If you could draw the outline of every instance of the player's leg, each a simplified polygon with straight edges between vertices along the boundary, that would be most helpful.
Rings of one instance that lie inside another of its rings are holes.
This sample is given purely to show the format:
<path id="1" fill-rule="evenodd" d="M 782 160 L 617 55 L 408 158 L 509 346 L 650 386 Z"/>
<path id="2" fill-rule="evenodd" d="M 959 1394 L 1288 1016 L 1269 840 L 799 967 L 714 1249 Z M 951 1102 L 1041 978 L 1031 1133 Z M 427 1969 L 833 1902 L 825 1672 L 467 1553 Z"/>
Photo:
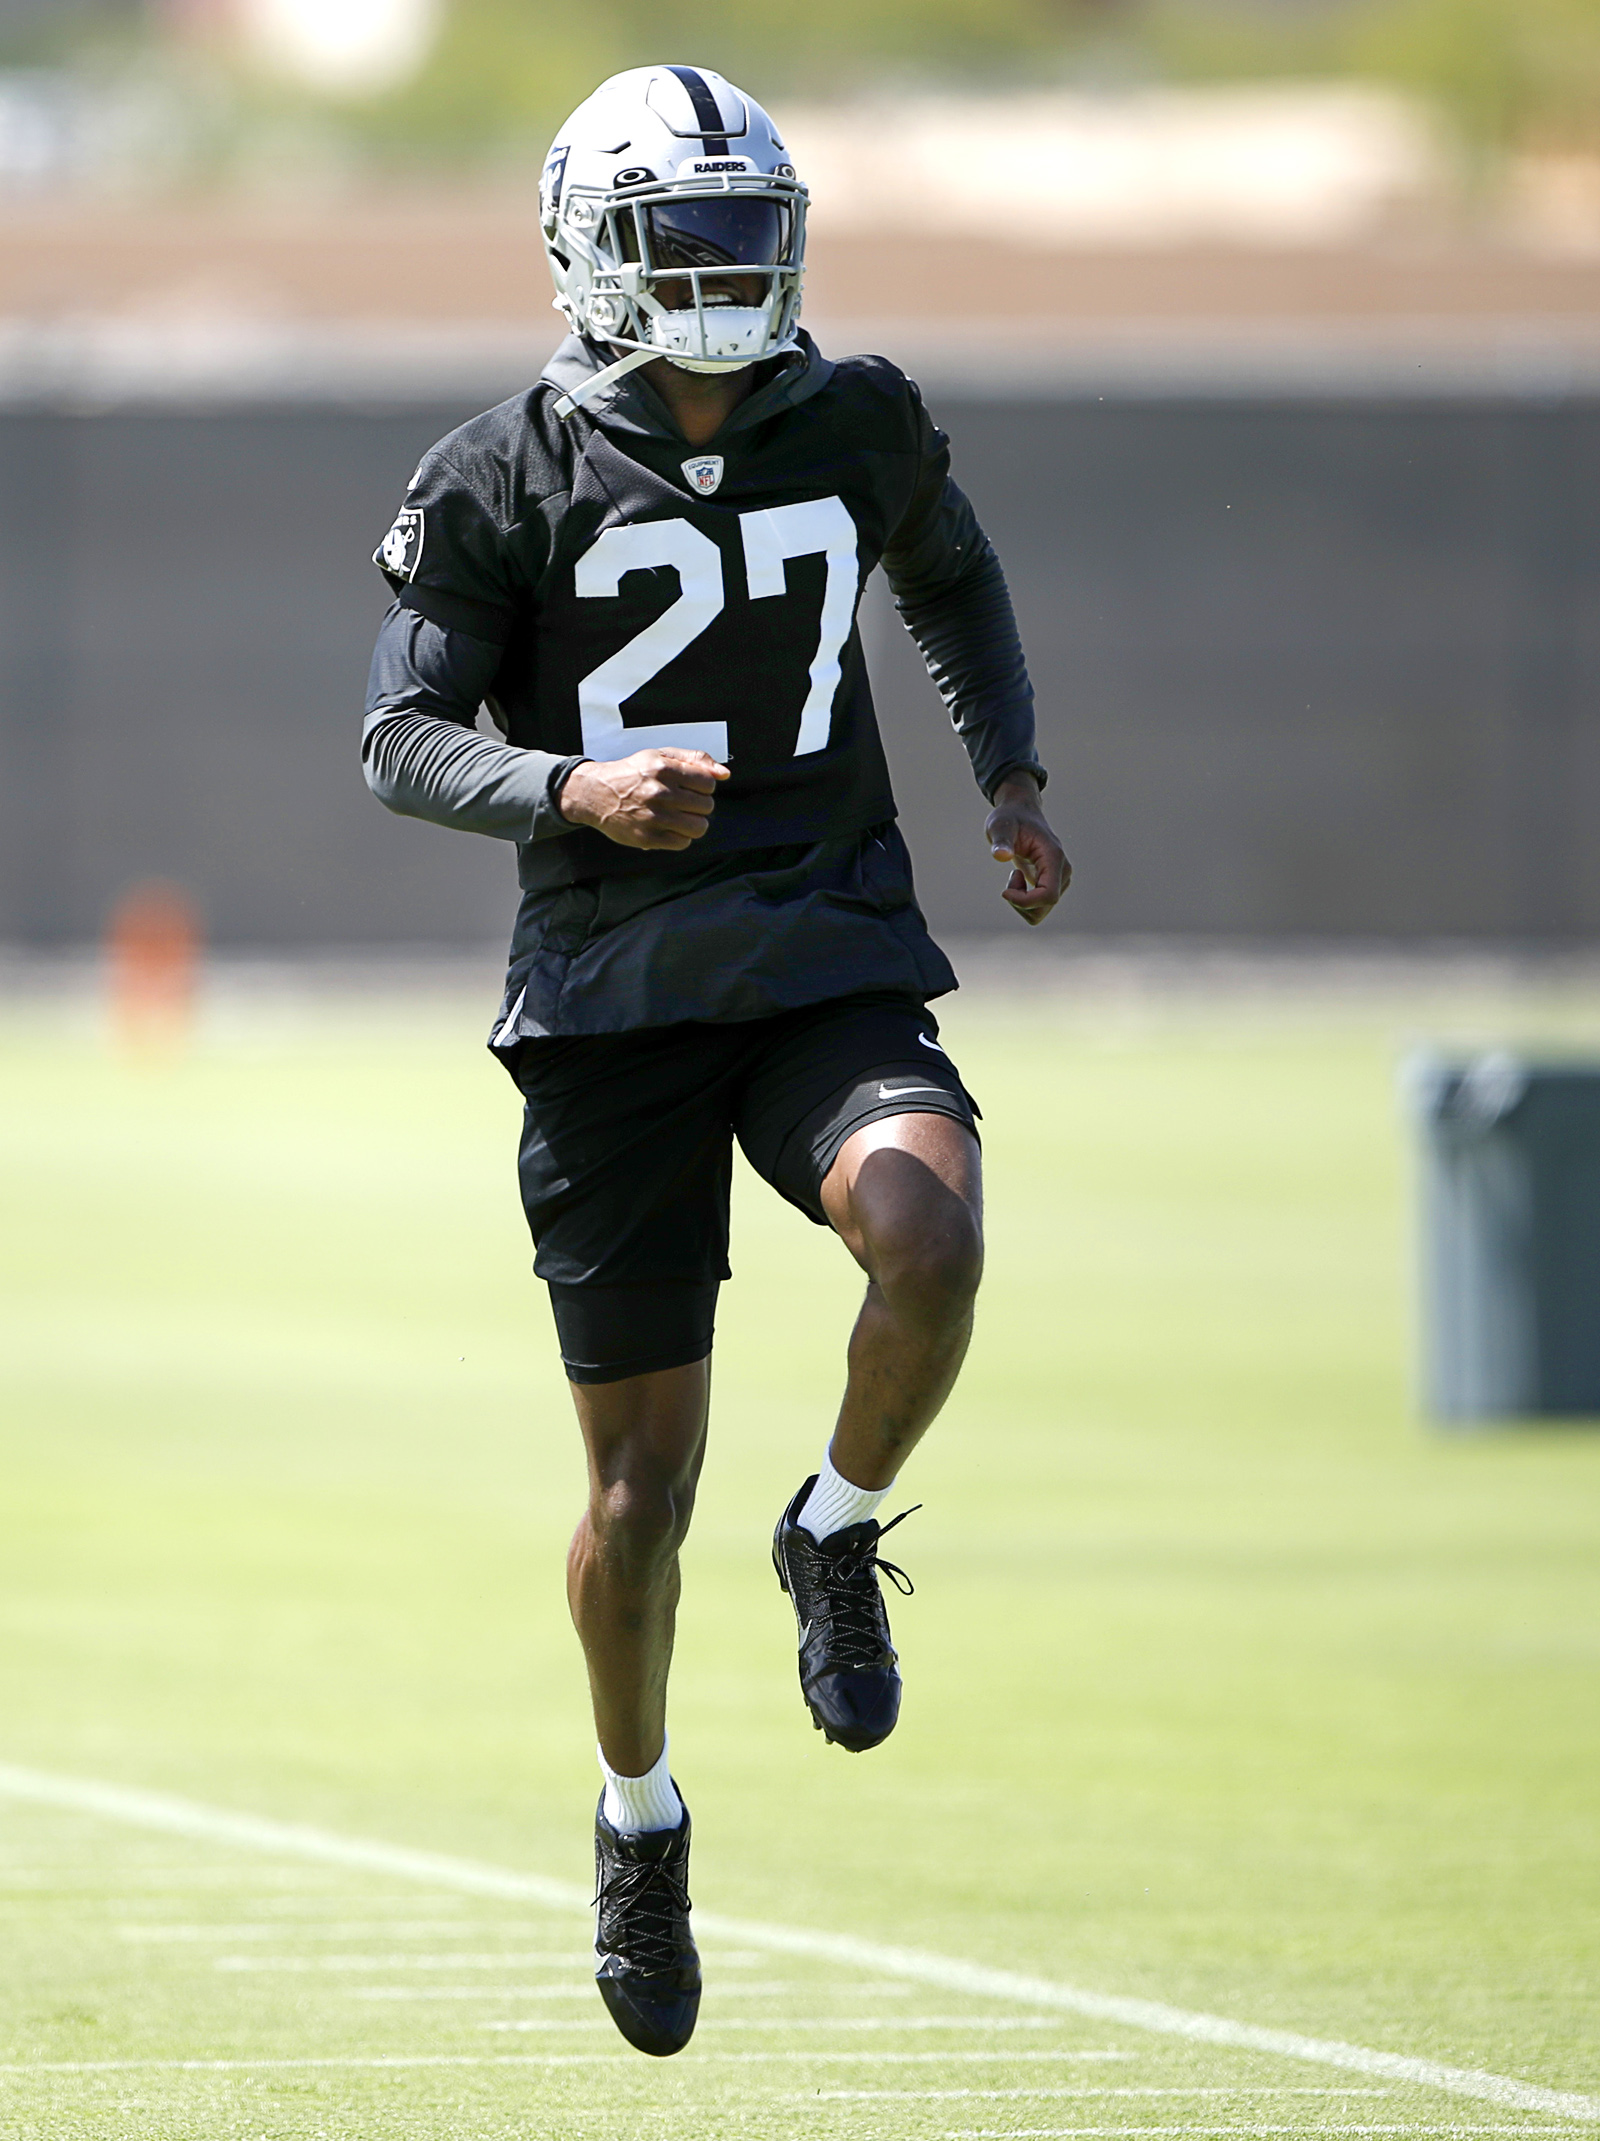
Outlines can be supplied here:
<path id="1" fill-rule="evenodd" d="M 863 1492 L 888 1491 L 906 1457 L 938 1414 L 953 1386 L 967 1352 L 983 1259 L 981 1161 L 977 1140 L 967 1126 L 947 1115 L 903 1114 L 872 1122 L 849 1137 L 822 1185 L 822 1203 L 830 1222 L 868 1278 L 866 1294 L 850 1339 L 846 1390 L 827 1456 L 838 1474 Z"/>
<path id="2" fill-rule="evenodd" d="M 569 1605 L 585 1658 L 600 1750 L 609 1771 L 623 1780 L 645 1780 L 658 1768 L 666 1746 L 666 1697 L 680 1584 L 678 1551 L 688 1528 L 704 1450 L 710 1381 L 710 1358 L 614 1382 L 570 1384 L 587 1452 L 589 1499 L 570 1546 L 567 1575 Z M 610 1790 L 618 1826 L 655 1808 L 629 1805 L 626 1783 Z"/>
<path id="3" fill-rule="evenodd" d="M 699 1961 L 690 1929 L 688 1868 L 691 1822 L 667 1763 L 666 1702 L 680 1584 L 678 1552 L 688 1527 L 705 1444 L 710 1375 L 707 1358 L 609 1382 L 571 1384 L 588 1460 L 589 1496 L 567 1557 L 568 1598 L 586 1663 L 605 1783 L 596 1817 L 597 1983 L 612 2018 L 631 2045 L 654 2056 L 671 2056 L 692 2037 L 702 1991 Z"/>
<path id="4" fill-rule="evenodd" d="M 902 1688 L 878 1571 L 909 1591 L 909 1579 L 877 1553 L 883 1532 L 877 1514 L 905 1459 L 937 1415 L 952 1388 L 967 1350 L 982 1259 L 980 1156 L 973 1131 L 950 1115 L 916 1114 L 876 1120 L 851 1134 L 822 1183 L 822 1207 L 869 1280 L 849 1345 L 847 1385 L 831 1442 L 816 1474 L 795 1494 L 774 1535 L 774 1559 L 800 1627 L 800 1684 L 815 1724 L 831 1742 L 861 1752 L 880 1744 L 897 1724 Z"/>
<path id="5" fill-rule="evenodd" d="M 632 2045 L 660 2057 L 681 2049 L 693 2032 L 702 1987 L 687 1890 L 690 1819 L 667 1766 L 666 1699 L 679 1585 L 678 1551 L 688 1525 L 705 1442 L 710 1357 L 718 1283 L 726 1275 L 727 1197 L 732 1144 L 716 1035 L 670 1030 L 532 1045 L 516 1063 L 527 1104 L 520 1168 L 524 1199 L 587 1452 L 588 1493 L 568 1560 L 568 1594 L 592 1692 L 604 1786 L 596 1819 L 598 1985 L 609 2012 Z"/>
<path id="6" fill-rule="evenodd" d="M 877 1573 L 902 1574 L 878 1559 L 878 1510 L 902 1463 L 945 1402 L 965 1355 L 982 1263 L 981 1170 L 973 1104 L 921 1005 L 845 999 L 796 1016 L 745 1096 L 739 1135 L 752 1161 L 787 1198 L 839 1233 L 868 1277 L 867 1292 L 851 1338 L 846 1390 L 829 1448 L 784 1511 L 774 1537 L 774 1561 L 797 1618 L 801 1688 L 815 1724 L 835 1743 L 860 1752 L 887 1738 L 897 1719 L 901 1688 Z"/>

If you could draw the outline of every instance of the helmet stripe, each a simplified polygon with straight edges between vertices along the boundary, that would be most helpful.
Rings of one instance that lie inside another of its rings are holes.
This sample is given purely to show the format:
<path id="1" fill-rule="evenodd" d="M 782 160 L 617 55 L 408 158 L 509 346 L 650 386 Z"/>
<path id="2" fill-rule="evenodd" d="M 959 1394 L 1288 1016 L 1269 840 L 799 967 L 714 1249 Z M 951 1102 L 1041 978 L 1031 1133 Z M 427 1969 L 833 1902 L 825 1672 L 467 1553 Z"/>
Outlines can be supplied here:
<path id="1" fill-rule="evenodd" d="M 701 74 L 696 69 L 672 64 L 668 69 L 682 84 L 690 97 L 696 121 L 701 130 L 705 153 L 709 155 L 727 151 L 727 138 L 731 130 L 723 118 L 715 96 Z"/>

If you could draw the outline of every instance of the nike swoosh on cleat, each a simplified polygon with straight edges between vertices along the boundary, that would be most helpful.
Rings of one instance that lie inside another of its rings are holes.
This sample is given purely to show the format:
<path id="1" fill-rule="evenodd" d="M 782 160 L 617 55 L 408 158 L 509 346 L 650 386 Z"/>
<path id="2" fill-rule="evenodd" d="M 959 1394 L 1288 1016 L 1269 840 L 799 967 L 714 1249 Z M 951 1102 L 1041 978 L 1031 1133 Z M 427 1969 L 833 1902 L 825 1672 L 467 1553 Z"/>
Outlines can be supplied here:
<path id="1" fill-rule="evenodd" d="M 800 1628 L 798 1642 L 802 1648 L 808 1639 L 812 1629 L 812 1624 L 809 1620 Z"/>
<path id="2" fill-rule="evenodd" d="M 892 1088 L 880 1083 L 878 1096 L 882 1098 L 901 1097 L 908 1094 L 923 1093 L 945 1094 L 946 1089 L 942 1087 L 920 1086 L 912 1086 L 901 1088 Z"/>

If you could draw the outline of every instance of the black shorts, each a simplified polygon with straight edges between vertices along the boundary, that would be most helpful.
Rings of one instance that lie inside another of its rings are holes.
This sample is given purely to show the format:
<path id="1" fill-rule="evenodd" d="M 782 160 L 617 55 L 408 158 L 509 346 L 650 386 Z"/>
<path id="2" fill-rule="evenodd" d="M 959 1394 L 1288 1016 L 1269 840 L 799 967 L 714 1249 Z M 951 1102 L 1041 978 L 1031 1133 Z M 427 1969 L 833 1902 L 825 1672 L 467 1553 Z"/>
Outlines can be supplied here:
<path id="1" fill-rule="evenodd" d="M 942 1113 L 974 1129 L 979 1112 L 938 1040 L 938 1024 L 926 1007 L 906 997 L 876 995 L 835 999 L 768 1018 L 734 1024 L 689 1023 L 611 1035 L 537 1040 L 520 1049 L 512 1070 L 527 1102 L 519 1168 L 524 1206 L 537 1249 L 534 1271 L 549 1283 L 569 1378 L 597 1383 L 700 1359 L 710 1351 L 717 1284 L 731 1275 L 727 1259 L 733 1139 L 765 1181 L 822 1225 L 821 1185 L 847 1138 L 866 1123 L 903 1113 Z"/>

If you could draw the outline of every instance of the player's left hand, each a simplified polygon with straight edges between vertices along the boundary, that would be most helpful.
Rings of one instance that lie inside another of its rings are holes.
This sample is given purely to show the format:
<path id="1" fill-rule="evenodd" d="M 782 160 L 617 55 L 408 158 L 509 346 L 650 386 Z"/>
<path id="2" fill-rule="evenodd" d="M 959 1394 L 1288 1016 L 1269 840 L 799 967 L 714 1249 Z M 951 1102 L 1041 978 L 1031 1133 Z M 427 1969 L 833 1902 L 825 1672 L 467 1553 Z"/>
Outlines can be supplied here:
<path id="1" fill-rule="evenodd" d="M 1002 896 L 1028 924 L 1037 925 L 1052 911 L 1071 881 L 1072 869 L 1060 842 L 1043 814 L 1037 783 L 1031 775 L 1020 773 L 1009 776 L 995 791 L 994 806 L 986 822 L 986 833 L 993 858 L 1014 865 Z"/>

